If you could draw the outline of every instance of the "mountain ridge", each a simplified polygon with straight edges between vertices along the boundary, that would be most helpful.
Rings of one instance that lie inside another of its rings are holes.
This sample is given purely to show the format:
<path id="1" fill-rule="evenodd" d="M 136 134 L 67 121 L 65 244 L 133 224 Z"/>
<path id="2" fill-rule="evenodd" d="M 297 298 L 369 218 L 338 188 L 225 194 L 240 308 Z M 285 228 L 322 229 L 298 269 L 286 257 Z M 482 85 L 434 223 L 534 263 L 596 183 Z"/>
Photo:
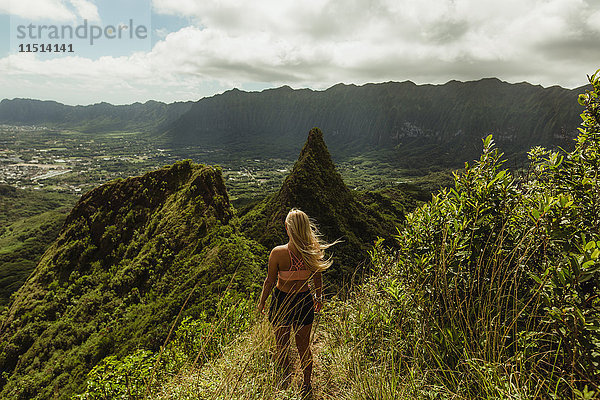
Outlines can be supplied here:
<path id="1" fill-rule="evenodd" d="M 493 132 L 497 142 L 507 155 L 524 155 L 524 149 L 537 145 L 550 146 L 565 145 L 568 139 L 576 135 L 581 110 L 576 100 L 580 89 L 570 90 L 558 87 L 545 88 L 528 84 L 510 84 L 495 78 L 469 82 L 449 82 L 443 85 L 417 85 L 409 81 L 369 84 L 359 86 L 338 84 L 323 91 L 278 90 L 226 93 L 199 100 L 163 133 L 163 139 L 172 145 L 198 145 L 223 147 L 255 154 L 264 153 L 269 156 L 288 155 L 300 144 L 305 132 L 313 126 L 318 126 L 328 133 L 328 143 L 334 157 L 345 156 L 371 151 L 389 150 L 388 157 L 404 166 L 412 165 L 420 159 L 414 153 L 435 154 L 435 159 L 446 167 L 454 167 L 478 155 L 481 138 Z"/>
<path id="2" fill-rule="evenodd" d="M 5 374 L 0 375 L 0 398 L 52 398 L 69 399 L 71 394 L 81 391 L 87 372 L 106 355 L 125 354 L 140 347 L 158 351 L 179 314 L 196 318 L 214 313 L 220 296 L 225 290 L 233 296 L 244 297 L 259 290 L 259 279 L 266 254 L 265 248 L 241 234 L 219 169 L 185 161 L 136 177 L 113 181 L 93 189 L 82 197 L 68 216 L 58 237 L 49 247 L 23 286 L 12 296 L 9 308 L 0 315 L 0 368 Z"/>
<path id="3" fill-rule="evenodd" d="M 105 102 L 101 102 L 84 106 L 80 105 L 70 106 L 51 100 L 43 100 L 16 98 L 11 100 L 6 99 L 0 100 L 0 124 L 17 125 L 49 125 L 49 128 L 72 129 L 84 132 L 100 132 L 133 130 L 148 133 L 157 133 L 191 107 L 192 102 L 182 102 L 166 103 L 150 100 L 143 103 L 137 102 L 126 105 L 115 105 Z"/>
<path id="4" fill-rule="evenodd" d="M 277 87 L 267 88 L 259 90 L 246 90 L 235 87 L 228 89 L 223 92 L 199 98 L 198 100 L 182 100 L 171 102 L 167 102 L 151 99 L 143 102 L 139 101 L 123 104 L 116 104 L 104 101 L 94 103 L 70 105 L 55 100 L 49 99 L 44 100 L 26 97 L 22 97 L 4 98 L 0 99 L 0 103 L 21 100 L 33 101 L 45 103 L 54 103 L 68 107 L 88 107 L 102 104 L 106 104 L 117 107 L 124 107 L 138 104 L 157 103 L 167 105 L 185 103 L 193 103 L 207 98 L 211 98 L 217 96 L 233 91 L 245 93 L 262 93 L 262 92 L 287 88 L 293 91 L 302 91 L 321 92 L 326 91 L 338 86 L 347 87 L 363 87 L 369 85 L 381 85 L 393 83 L 407 83 L 416 86 L 443 86 L 452 83 L 460 83 L 458 84 L 486 81 L 496 81 L 512 85 L 519 85 L 524 84 L 545 89 L 555 87 L 566 90 L 582 90 L 590 85 L 584 85 L 586 84 L 570 89 L 557 84 L 548 86 L 531 83 L 527 81 L 515 82 L 506 81 L 499 78 L 490 76 L 477 79 L 461 81 L 462 80 L 452 79 L 443 83 L 416 83 L 410 80 L 398 81 L 393 80 L 378 82 L 368 82 L 361 84 L 339 82 L 327 88 L 321 90 L 309 88 L 299 88 L 295 89 L 286 84 Z"/>
<path id="5" fill-rule="evenodd" d="M 258 91 L 243 91 L 236 88 L 193 102 L 167 104 L 156 102 L 136 103 L 124 106 L 101 104 L 74 107 L 51 103 L 16 100 L 0 102 L 0 124 L 20 122 L 28 125 L 50 121 L 51 128 L 70 128 L 87 132 L 126 130 L 145 133 L 156 139 L 158 145 L 176 148 L 191 146 L 224 149 L 241 157 L 280 157 L 291 159 L 305 138 L 305 133 L 316 125 L 328 133 L 328 146 L 335 159 L 371 152 L 402 168 L 428 167 L 455 168 L 479 156 L 480 139 L 491 133 L 507 157 L 524 161 L 527 149 L 539 145 L 547 147 L 570 147 L 579 127 L 581 108 L 576 99 L 585 86 L 575 89 L 566 89 L 559 86 L 544 87 L 527 83 L 508 83 L 497 78 L 485 78 L 480 80 L 463 82 L 453 80 L 443 84 L 418 85 L 410 81 L 398 82 L 368 83 L 361 85 L 339 83 L 324 90 L 296 89 L 286 86 Z"/>

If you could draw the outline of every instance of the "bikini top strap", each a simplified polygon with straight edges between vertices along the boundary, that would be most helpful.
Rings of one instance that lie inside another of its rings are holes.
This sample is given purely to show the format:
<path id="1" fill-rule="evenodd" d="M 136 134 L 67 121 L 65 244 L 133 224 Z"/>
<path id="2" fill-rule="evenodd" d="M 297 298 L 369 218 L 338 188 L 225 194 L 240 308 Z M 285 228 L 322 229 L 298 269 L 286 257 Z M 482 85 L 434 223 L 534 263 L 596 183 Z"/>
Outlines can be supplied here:
<path id="1" fill-rule="evenodd" d="M 300 270 L 300 266 L 304 266 L 302 258 L 300 258 L 294 255 L 294 254 L 288 247 L 288 251 L 290 255 L 290 262 L 291 262 L 290 266 L 290 270 L 292 270 L 292 268 L 294 268 L 293 270 Z"/>

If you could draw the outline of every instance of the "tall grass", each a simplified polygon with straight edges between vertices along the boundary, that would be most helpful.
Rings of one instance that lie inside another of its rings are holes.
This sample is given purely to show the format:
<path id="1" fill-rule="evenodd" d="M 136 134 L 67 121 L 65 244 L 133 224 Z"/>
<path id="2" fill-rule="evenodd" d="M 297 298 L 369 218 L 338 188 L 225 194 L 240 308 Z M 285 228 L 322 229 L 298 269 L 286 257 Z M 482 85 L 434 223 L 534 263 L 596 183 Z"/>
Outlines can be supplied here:
<path id="1" fill-rule="evenodd" d="M 443 193 L 409 216 L 407 224 L 398 234 L 401 250 L 386 250 L 382 241 L 376 242 L 370 254 L 372 270 L 361 281 L 330 300 L 314 324 L 313 356 L 314 360 L 313 379 L 314 399 L 487 399 L 594 398 L 596 385 L 574 369 L 568 371 L 569 354 L 573 353 L 555 333 L 556 324 L 550 323 L 545 291 L 552 276 L 548 271 L 555 261 L 546 229 L 540 218 L 531 218 L 528 188 L 514 190 L 514 181 L 506 175 L 506 181 L 495 180 L 500 186 L 494 189 L 482 178 L 477 184 L 500 193 L 512 193 L 499 200 L 487 192 L 470 210 L 456 204 L 472 202 L 458 193 Z M 271 324 L 263 317 L 251 312 L 252 301 L 226 305 L 226 313 L 204 329 L 196 342 L 180 332 L 162 358 L 181 362 L 162 366 L 166 371 L 158 384 L 149 388 L 146 399 L 297 399 L 302 378 L 296 351 L 291 345 L 295 370 L 290 387 L 282 386 L 282 371 L 274 361 L 275 342 Z M 211 355 L 198 364 L 198 357 L 209 346 Z M 218 347 L 211 343 L 218 334 L 225 338 Z M 227 318 L 236 310 L 245 310 L 235 318 Z M 486 201 L 497 203 L 492 210 Z M 248 328 L 241 329 L 241 320 Z"/>
<path id="2" fill-rule="evenodd" d="M 539 296 L 526 296 L 519 291 L 524 282 L 532 282 L 522 267 L 539 253 L 539 242 L 530 234 L 521 239 L 513 252 L 504 252 L 503 235 L 488 241 L 489 257 L 478 257 L 476 266 L 481 276 L 488 276 L 490 280 L 473 278 L 465 288 L 457 289 L 447 273 L 457 249 L 446 245 L 435 248 L 437 260 L 446 260 L 435 265 L 425 282 L 412 279 L 400 257 L 377 242 L 371 254 L 373 270 L 363 281 L 349 289 L 348 294 L 336 296 L 329 301 L 314 325 L 313 353 L 314 361 L 313 383 L 316 399 L 512 399 L 565 398 L 563 386 L 569 384 L 558 360 L 561 349 L 544 346 L 549 333 L 539 329 L 543 305 Z M 147 399 L 297 399 L 302 378 L 297 352 L 290 346 L 295 370 L 290 387 L 282 387 L 283 373 L 275 362 L 275 344 L 272 326 L 263 316 L 249 313 L 249 329 L 238 335 L 205 363 L 194 363 L 192 355 L 147 395 Z M 591 385 L 588 391 L 571 390 L 572 398 L 594 398 Z M 427 292 L 429 282 L 440 292 L 433 295 Z M 217 331 L 236 329 L 221 325 Z M 221 318 L 219 324 L 233 323 Z"/>
<path id="3" fill-rule="evenodd" d="M 454 234 L 452 226 L 446 223 L 444 230 L 436 234 L 443 238 L 423 254 L 408 258 L 385 248 L 382 242 L 376 243 L 371 254 L 372 272 L 359 283 L 329 301 L 315 324 L 313 347 L 315 398 L 324 399 L 524 399 L 547 398 L 594 398 L 593 383 L 583 389 L 563 367 L 564 350 L 551 333 L 551 325 L 543 323 L 546 312 L 541 293 L 548 276 L 539 282 L 531 278 L 532 265 L 544 266 L 544 241 L 539 241 L 539 233 L 535 224 L 510 238 L 504 223 L 494 232 L 488 233 L 472 259 L 472 265 L 462 259 L 465 248 L 448 239 Z M 251 328 L 224 349 L 218 358 L 199 367 L 184 368 L 161 386 L 160 391 L 148 398 L 176 399 L 297 399 L 301 378 L 297 354 L 293 351 L 296 369 L 292 385 L 288 388 L 281 387 L 282 374 L 274 360 L 274 339 L 271 325 L 263 318 L 254 319 Z"/>
<path id="4" fill-rule="evenodd" d="M 291 363 L 295 366 L 290 385 L 284 386 L 283 372 L 275 361 L 275 344 L 272 326 L 265 318 L 255 319 L 251 327 L 223 350 L 220 356 L 199 367 L 186 366 L 170 379 L 166 380 L 159 390 L 148 397 L 155 399 L 298 399 L 302 378 L 298 354 L 293 345 L 290 347 Z"/>
<path id="5" fill-rule="evenodd" d="M 376 266 L 383 267 L 347 299 L 330 307 L 323 327 L 326 331 L 326 345 L 319 355 L 329 374 L 330 386 L 344 389 L 330 398 L 355 399 L 433 398 L 440 399 L 508 399 L 564 398 L 565 393 L 562 387 L 569 384 L 556 361 L 561 348 L 549 352 L 538 343 L 548 340 L 548 332 L 536 330 L 543 305 L 537 295 L 522 302 L 517 292 L 523 280 L 528 279 L 518 267 L 508 268 L 510 258 L 516 260 L 515 265 L 522 265 L 536 249 L 535 243 L 525 243 L 524 250 L 521 254 L 508 254 L 493 261 L 481 259 L 478 268 L 487 268 L 498 284 L 494 294 L 473 282 L 472 294 L 468 296 L 443 288 L 451 285 L 446 281 L 445 266 L 441 263 L 431 274 L 440 292 L 433 304 L 422 300 L 423 287 L 403 279 L 392 255 L 377 247 L 373 253 Z M 572 398 L 593 398 L 592 381 L 588 391 L 571 387 Z M 442 313 L 436 306 L 440 304 L 444 305 Z"/>
<path id="6" fill-rule="evenodd" d="M 513 332 L 521 322 L 523 304 L 510 298 L 522 277 L 516 269 L 506 269 L 506 263 L 481 259 L 479 268 L 488 268 L 498 283 L 498 295 L 482 292 L 475 279 L 470 289 L 479 300 L 479 305 L 452 290 L 441 291 L 437 300 L 445 306 L 441 315 L 420 298 L 423 288 L 404 278 L 396 256 L 377 242 L 372 253 L 373 274 L 351 289 L 348 295 L 332 298 L 314 325 L 315 331 L 313 345 L 315 398 L 330 399 L 387 399 L 410 398 L 443 399 L 502 398 L 526 399 L 552 396 L 551 377 L 542 375 L 529 360 L 539 358 L 514 341 L 523 339 Z M 282 374 L 274 360 L 275 343 L 271 325 L 263 318 L 256 318 L 250 329 L 224 349 L 218 358 L 199 367 L 184 367 L 148 398 L 171 399 L 296 399 L 301 380 L 297 353 L 292 349 L 296 371 L 290 388 L 281 388 Z M 446 266 L 441 263 L 431 279 L 442 288 L 450 286 L 444 273 Z M 520 254 L 505 255 L 505 259 L 525 260 L 529 254 L 527 250 Z M 438 249 L 448 257 L 452 257 L 450 249 Z M 536 316 L 525 318 L 525 323 L 533 324 Z M 522 248 L 534 251 L 535 247 L 528 243 Z"/>

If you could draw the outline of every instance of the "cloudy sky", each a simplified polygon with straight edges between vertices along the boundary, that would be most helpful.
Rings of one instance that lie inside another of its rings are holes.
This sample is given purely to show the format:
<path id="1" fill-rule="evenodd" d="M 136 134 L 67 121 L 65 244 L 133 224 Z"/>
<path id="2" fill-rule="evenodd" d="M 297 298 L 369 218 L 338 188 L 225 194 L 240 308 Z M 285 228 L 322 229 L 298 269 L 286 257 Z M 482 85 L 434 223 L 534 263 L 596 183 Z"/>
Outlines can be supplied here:
<path id="1" fill-rule="evenodd" d="M 0 0 L 0 98 L 22 97 L 54 100 L 69 104 L 88 104 L 103 101 L 120 104 L 153 99 L 167 102 L 199 99 L 236 87 L 246 90 L 259 90 L 286 84 L 294 88 L 324 89 L 339 82 L 359 84 L 374 82 L 410 80 L 420 84 L 496 77 L 509 82 L 527 82 L 549 86 L 578 87 L 586 83 L 586 76 L 600 67 L 600 0 L 305 0 L 301 1 L 275 0 Z M 35 44 L 73 44 L 73 53 L 19 53 L 20 46 Z M 85 22 L 88 36 L 83 39 L 64 37 L 64 26 L 76 28 Z M 123 27 L 121 39 L 102 36 L 89 45 L 91 24 L 113 36 Z M 63 30 L 63 37 L 49 37 L 52 26 Z M 147 35 L 127 36 L 140 26 Z"/>

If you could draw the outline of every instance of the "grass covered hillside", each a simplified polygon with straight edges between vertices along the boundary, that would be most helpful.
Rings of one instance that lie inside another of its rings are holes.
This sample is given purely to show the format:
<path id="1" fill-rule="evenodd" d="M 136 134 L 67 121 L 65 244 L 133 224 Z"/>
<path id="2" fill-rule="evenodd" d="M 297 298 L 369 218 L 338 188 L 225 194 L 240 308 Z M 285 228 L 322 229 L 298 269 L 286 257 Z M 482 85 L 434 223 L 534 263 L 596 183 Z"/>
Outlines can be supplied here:
<path id="1" fill-rule="evenodd" d="M 284 240 L 283 217 L 291 206 L 303 208 L 318 221 L 328 241 L 343 235 L 346 242 L 334 249 L 337 267 L 324 275 L 339 280 L 362 265 L 368 272 L 359 283 L 328 299 L 314 323 L 313 351 L 314 363 L 313 386 L 316 399 L 592 399 L 600 397 L 600 108 L 600 70 L 589 79 L 593 89 L 579 96 L 583 121 L 573 151 L 554 151 L 535 146 L 529 152 L 528 174 L 517 178 L 508 168 L 491 135 L 484 139 L 481 157 L 454 175 L 454 184 L 408 214 L 398 215 L 391 211 L 411 204 L 398 197 L 388 202 L 386 192 L 375 194 L 355 193 L 347 189 L 334 167 L 319 129 L 312 129 L 298 160 L 280 190 L 237 219 L 218 169 L 182 162 L 142 176 L 108 183 L 84 195 L 69 215 L 57 240 L 51 245 L 26 283 L 16 292 L 0 321 L 1 399 L 162 399 L 177 400 L 222 399 L 298 399 L 301 378 L 297 354 L 291 353 L 297 367 L 289 387 L 281 386 L 281 371 L 273 360 L 275 341 L 270 323 L 254 310 L 267 255 L 267 247 Z M 392 237 L 393 241 L 374 240 L 378 236 Z M 370 258 L 361 265 L 363 252 Z"/>
<path id="2" fill-rule="evenodd" d="M 71 208 L 75 204 L 77 197 L 71 194 L 18 189 L 8 185 L 0 184 L 0 227 L 4 227 L 14 222 L 49 211 L 55 211 L 68 212 L 65 207 Z"/>
<path id="3" fill-rule="evenodd" d="M 66 212 L 48 211 L 35 216 L 22 219 L 3 227 L 4 231 L 0 236 L 0 307 L 5 306 L 8 302 L 11 294 L 20 288 L 37 264 L 40 258 L 47 248 L 57 237 L 66 218 Z"/>
<path id="4" fill-rule="evenodd" d="M 209 318 L 217 314 L 219 301 L 225 290 L 233 298 L 241 298 L 260 288 L 259 277 L 267 251 L 258 244 L 243 237 L 240 233 L 229 201 L 220 170 L 187 162 L 180 162 L 142 176 L 114 181 L 96 188 L 82 197 L 67 218 L 58 239 L 51 245 L 30 277 L 14 296 L 0 322 L 0 397 L 14 399 L 70 398 L 71 394 L 81 391 L 86 375 L 94 365 L 108 355 L 126 354 L 139 348 L 158 349 L 165 339 L 183 306 L 180 317 Z"/>
<path id="5" fill-rule="evenodd" d="M 25 281 L 34 268 L 47 247 L 55 240 L 71 207 L 76 201 L 76 196 L 58 193 L 23 190 L 6 185 L 0 185 L 0 311 L 6 306 L 10 297 Z"/>
<path id="6" fill-rule="evenodd" d="M 404 219 L 404 201 L 408 205 L 412 204 L 407 197 L 389 198 L 384 192 L 360 195 L 368 205 L 361 203 L 358 195 L 350 191 L 337 171 L 326 146 L 320 129 L 312 128 L 291 173 L 287 176 L 278 192 L 270 195 L 242 217 L 242 228 L 246 236 L 253 238 L 268 248 L 287 242 L 287 238 L 283 224 L 285 217 L 292 207 L 299 208 L 316 220 L 325 240 L 330 241 L 340 238 L 344 241 L 332 248 L 334 264 L 327 278 L 336 286 L 349 281 L 368 256 L 368 251 L 378 236 L 390 238 L 396 226 Z"/>

